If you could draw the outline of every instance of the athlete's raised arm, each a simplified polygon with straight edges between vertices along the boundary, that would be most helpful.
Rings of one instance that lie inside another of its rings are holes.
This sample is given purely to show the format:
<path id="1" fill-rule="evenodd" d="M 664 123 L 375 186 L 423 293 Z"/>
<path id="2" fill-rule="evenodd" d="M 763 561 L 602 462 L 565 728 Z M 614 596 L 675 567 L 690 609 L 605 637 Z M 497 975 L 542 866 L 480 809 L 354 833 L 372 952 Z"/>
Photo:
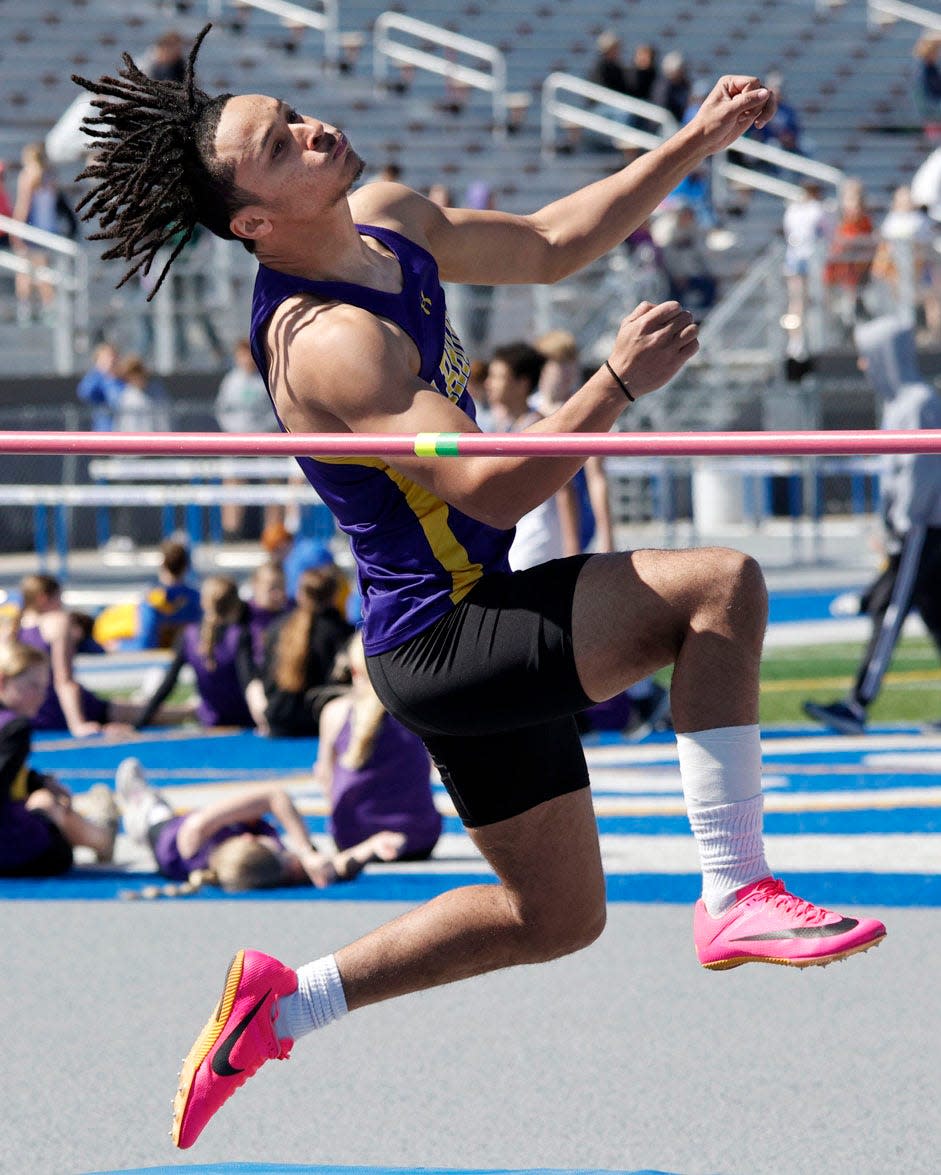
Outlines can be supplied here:
<path id="1" fill-rule="evenodd" d="M 527 216 L 463 209 L 443 209 L 427 201 L 423 228 L 444 280 L 485 284 L 550 283 L 566 277 L 617 246 L 646 219 L 687 174 L 696 169 L 710 155 L 730 145 L 752 125 L 763 126 L 775 111 L 775 98 L 755 77 L 727 76 L 719 80 L 692 120 L 662 145 L 646 153 L 620 171 L 560 199 Z"/>

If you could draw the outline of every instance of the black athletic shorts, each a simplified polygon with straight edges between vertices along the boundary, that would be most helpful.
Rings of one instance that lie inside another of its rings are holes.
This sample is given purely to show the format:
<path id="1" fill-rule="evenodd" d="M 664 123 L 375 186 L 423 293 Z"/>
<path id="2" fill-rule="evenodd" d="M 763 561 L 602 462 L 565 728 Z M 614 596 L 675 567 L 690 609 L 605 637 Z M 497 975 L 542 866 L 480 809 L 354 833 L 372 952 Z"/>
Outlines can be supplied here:
<path id="1" fill-rule="evenodd" d="M 582 689 L 575 666 L 572 642 L 572 607 L 576 580 L 588 557 L 580 554 L 521 571 L 488 575 L 446 616 L 396 649 L 366 659 L 372 683 L 387 710 L 422 737 L 465 826 L 483 826 L 518 815 L 547 800 L 588 786 L 588 773 L 574 715 L 593 703 Z"/>

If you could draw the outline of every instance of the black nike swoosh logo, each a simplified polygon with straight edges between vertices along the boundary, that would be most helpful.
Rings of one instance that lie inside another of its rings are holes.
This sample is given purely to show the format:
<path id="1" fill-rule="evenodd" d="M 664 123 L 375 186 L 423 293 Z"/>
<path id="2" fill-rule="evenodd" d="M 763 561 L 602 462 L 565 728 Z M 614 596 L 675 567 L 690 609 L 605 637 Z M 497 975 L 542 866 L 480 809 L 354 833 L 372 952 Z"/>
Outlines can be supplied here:
<path id="1" fill-rule="evenodd" d="M 838 922 L 821 926 L 788 928 L 777 932 L 738 937 L 730 941 L 744 942 L 771 941 L 781 939 L 816 939 L 836 936 L 847 932 L 858 926 L 858 920 L 852 918 L 844 917 Z"/>
<path id="2" fill-rule="evenodd" d="M 245 1015 L 231 1033 L 227 1036 L 213 1056 L 211 1063 L 211 1068 L 213 1072 L 222 1077 L 231 1077 L 240 1074 L 244 1070 L 232 1067 L 229 1059 L 232 1050 L 264 1003 L 270 994 L 270 988 Z"/>

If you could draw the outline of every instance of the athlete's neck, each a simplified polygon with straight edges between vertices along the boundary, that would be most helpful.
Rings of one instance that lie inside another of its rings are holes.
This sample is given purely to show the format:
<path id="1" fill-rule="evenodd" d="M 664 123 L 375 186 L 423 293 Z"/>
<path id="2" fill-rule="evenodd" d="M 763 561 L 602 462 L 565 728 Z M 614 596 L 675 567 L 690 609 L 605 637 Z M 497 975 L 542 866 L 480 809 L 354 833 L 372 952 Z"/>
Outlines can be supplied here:
<path id="1" fill-rule="evenodd" d="M 400 272 L 396 260 L 360 236 L 349 209 L 348 203 L 344 200 L 331 215 L 320 218 L 316 225 L 286 224 L 259 241 L 255 257 L 262 264 L 279 272 L 312 280 L 341 281 L 378 288 L 396 288 Z"/>

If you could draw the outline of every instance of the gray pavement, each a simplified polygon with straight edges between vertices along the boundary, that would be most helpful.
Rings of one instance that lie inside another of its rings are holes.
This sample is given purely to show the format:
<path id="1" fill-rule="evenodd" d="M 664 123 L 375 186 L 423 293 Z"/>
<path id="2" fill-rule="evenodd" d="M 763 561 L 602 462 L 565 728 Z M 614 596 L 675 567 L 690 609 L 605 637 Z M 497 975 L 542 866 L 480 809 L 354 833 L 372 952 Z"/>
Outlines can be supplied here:
<path id="1" fill-rule="evenodd" d="M 5 1175 L 62 1175 L 154 1165 L 251 1162 L 455 1167 L 654 1169 L 688 1175 L 866 1175 L 935 1173 L 941 1151 L 941 1099 L 938 910 L 882 910 L 890 935 L 876 951 L 827 968 L 804 971 L 755 966 L 714 974 L 700 970 L 692 954 L 687 907 L 612 905 L 607 932 L 592 949 L 552 965 L 506 972 L 364 1010 L 300 1043 L 288 1064 L 270 1064 L 227 1105 L 192 1152 L 175 1152 L 168 1136 L 170 1101 L 180 1060 L 215 1004 L 230 955 L 241 945 L 256 945 L 295 964 L 327 952 L 402 909 L 389 904 L 182 900 L 152 905 L 23 902 L 0 904 L 0 934 L 5 945 L 2 1019 L 4 1089 L 0 1131 L 0 1171 Z"/>

